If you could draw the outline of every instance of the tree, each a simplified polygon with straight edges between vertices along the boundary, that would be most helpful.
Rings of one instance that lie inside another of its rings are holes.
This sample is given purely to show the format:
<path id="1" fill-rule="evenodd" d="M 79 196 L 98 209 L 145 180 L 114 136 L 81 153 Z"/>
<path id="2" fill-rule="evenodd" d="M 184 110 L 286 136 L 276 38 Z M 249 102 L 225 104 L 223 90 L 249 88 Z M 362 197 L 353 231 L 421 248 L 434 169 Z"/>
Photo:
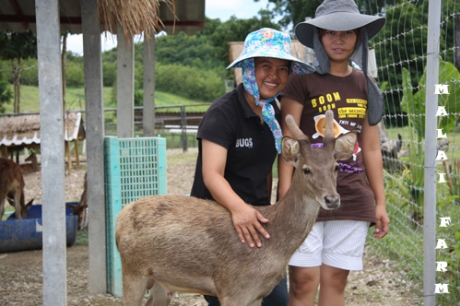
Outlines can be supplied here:
<path id="1" fill-rule="evenodd" d="M 253 17 L 249 19 L 238 19 L 234 16 L 230 17 L 230 19 L 216 26 L 211 33 L 207 36 L 215 49 L 215 57 L 219 60 L 224 62 L 226 67 L 229 63 L 229 47 L 227 43 L 237 41 L 244 41 L 248 34 L 263 27 L 268 27 L 279 30 L 280 26 L 272 21 L 275 16 L 270 10 L 259 10 L 259 17 Z"/>
<path id="2" fill-rule="evenodd" d="M 385 113 L 392 114 L 401 114 L 400 102 L 402 98 L 399 86 L 403 81 L 403 68 L 407 69 L 413 84 L 419 84 L 420 78 L 424 72 L 426 63 L 427 41 L 428 29 L 426 25 L 428 24 L 428 3 L 408 3 L 385 7 L 385 13 L 386 21 L 385 25 L 378 36 L 372 40 L 371 44 L 375 49 L 377 61 L 380 68 L 378 78 L 379 84 L 385 82 L 390 89 L 386 96 L 387 103 Z M 440 50 L 447 50 L 454 46 L 454 19 L 450 22 L 446 22 L 441 28 Z M 442 6 L 442 20 L 448 20 L 448 16 L 455 11 L 455 0 L 445 0 Z M 454 63 L 453 52 L 446 52 L 441 54 L 444 61 Z M 401 126 L 402 122 L 386 122 L 387 125 L 394 125 Z M 417 88 L 412 89 L 415 92 Z"/>
<path id="3" fill-rule="evenodd" d="M 272 10 L 275 15 L 281 17 L 279 23 L 283 28 L 287 28 L 292 31 L 297 23 L 304 21 L 306 17 L 314 17 L 317 8 L 324 0 L 268 0 L 269 3 L 273 3 L 275 5 Z M 355 0 L 362 14 L 363 13 L 372 15 L 381 14 L 385 6 L 392 5 L 401 1 L 402 0 L 375 0 L 371 1 L 367 0 Z M 258 2 L 261 0 L 254 0 L 254 2 Z"/>
<path id="4" fill-rule="evenodd" d="M 22 60 L 30 58 L 37 58 L 37 46 L 36 35 L 32 31 L 28 30 L 21 33 L 7 31 L 0 33 L 0 45 L 2 46 L 0 49 L 0 59 L 11 61 L 11 65 L 14 89 L 14 105 L 13 110 L 16 114 L 20 112 L 20 80 L 22 68 Z"/>
<path id="5" fill-rule="evenodd" d="M 10 103 L 13 96 L 12 92 L 10 88 L 10 85 L 1 73 L 0 74 L 0 112 L 3 113 L 5 112 L 4 104 Z"/>
<path id="6" fill-rule="evenodd" d="M 268 0 L 269 3 L 273 3 L 275 5 L 272 10 L 274 14 L 280 17 L 279 24 L 284 28 L 288 28 L 289 30 L 293 30 L 296 24 L 305 20 L 305 17 L 314 17 L 316 9 L 322 2 L 324 0 Z M 254 2 L 258 2 L 261 0 L 254 0 Z"/>

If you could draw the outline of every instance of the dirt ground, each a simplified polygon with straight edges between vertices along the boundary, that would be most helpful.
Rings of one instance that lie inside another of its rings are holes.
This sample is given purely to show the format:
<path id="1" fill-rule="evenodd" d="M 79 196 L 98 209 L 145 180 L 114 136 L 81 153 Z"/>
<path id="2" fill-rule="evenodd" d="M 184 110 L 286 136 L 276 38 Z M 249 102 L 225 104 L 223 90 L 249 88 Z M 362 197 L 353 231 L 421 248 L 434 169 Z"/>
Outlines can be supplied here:
<path id="1" fill-rule="evenodd" d="M 403 271 L 394 271 L 391 260 L 368 255 L 368 250 L 366 249 L 364 271 L 350 273 L 349 281 L 346 292 L 346 304 L 354 306 L 374 305 L 372 306 L 422 305 L 420 300 L 413 292 L 414 285 L 403 277 Z M 8 306 L 12 305 L 27 306 L 42 305 L 42 250 L 0 254 L 0 305 Z M 89 295 L 88 290 L 88 247 L 84 245 L 75 245 L 67 249 L 67 299 L 68 305 L 78 305 L 82 306 L 93 305 L 122 305 L 121 299 L 108 294 Z M 196 149 L 189 149 L 186 154 L 179 150 L 168 150 L 167 168 L 168 178 L 168 194 L 186 194 L 190 192 L 195 167 Z M 82 191 L 85 166 L 84 164 L 78 168 L 71 170 L 66 177 L 66 201 L 78 201 Z M 26 185 L 26 200 L 35 197 L 35 203 L 41 203 L 41 189 L 40 172 L 27 174 L 24 176 Z M 205 306 L 206 304 L 203 298 L 199 295 L 175 293 L 171 306 Z"/>

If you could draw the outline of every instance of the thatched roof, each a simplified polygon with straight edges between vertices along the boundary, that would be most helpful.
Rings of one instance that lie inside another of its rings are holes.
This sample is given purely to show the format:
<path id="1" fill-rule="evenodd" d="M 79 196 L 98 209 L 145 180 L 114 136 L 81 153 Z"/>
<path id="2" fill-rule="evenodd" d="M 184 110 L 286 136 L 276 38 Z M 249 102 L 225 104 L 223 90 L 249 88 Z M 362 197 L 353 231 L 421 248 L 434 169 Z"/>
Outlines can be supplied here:
<path id="1" fill-rule="evenodd" d="M 108 30 L 113 34 L 117 34 L 117 21 L 121 25 L 124 35 L 131 37 L 135 34 L 145 33 L 147 37 L 161 30 L 165 31 L 170 35 L 181 32 L 192 35 L 203 29 L 205 18 L 205 0 L 98 0 L 98 8 L 101 21 L 101 32 Z M 16 32 L 23 32 L 29 29 L 36 33 L 35 0 L 16 0 L 8 1 L 0 0 L 0 32 L 6 30 Z M 81 7 L 79 0 L 59 0 L 60 26 L 61 33 L 68 33 L 77 34 L 82 33 Z M 132 39 L 126 39 L 128 43 Z"/>
<path id="2" fill-rule="evenodd" d="M 26 115 L 1 118 L 0 121 L 0 146 L 20 146 L 34 144 L 40 144 L 40 117 L 39 113 L 34 115 Z M 81 113 L 65 113 L 65 133 L 64 137 L 66 141 L 72 141 L 76 139 L 81 140 L 85 138 L 85 131 L 82 122 Z"/>
<path id="3" fill-rule="evenodd" d="M 112 33 L 117 33 L 117 24 L 121 25 L 123 30 L 123 34 L 128 42 L 131 41 L 135 34 L 141 34 L 143 31 L 145 36 L 148 40 L 153 35 L 160 32 L 164 26 L 159 17 L 160 2 L 164 2 L 170 8 L 173 13 L 175 12 L 175 0 L 132 0 L 128 1 L 124 0 L 98 0 L 99 14 L 104 28 Z"/>
<path id="4" fill-rule="evenodd" d="M 292 40 L 291 43 L 292 51 L 292 55 L 295 56 L 301 60 L 306 61 L 307 53 L 307 47 L 303 45 L 297 40 Z M 243 50 L 244 42 L 229 42 L 229 50 L 230 64 L 240 55 Z M 241 68 L 234 68 L 234 77 L 236 84 L 240 84 L 242 81 L 242 73 Z"/>

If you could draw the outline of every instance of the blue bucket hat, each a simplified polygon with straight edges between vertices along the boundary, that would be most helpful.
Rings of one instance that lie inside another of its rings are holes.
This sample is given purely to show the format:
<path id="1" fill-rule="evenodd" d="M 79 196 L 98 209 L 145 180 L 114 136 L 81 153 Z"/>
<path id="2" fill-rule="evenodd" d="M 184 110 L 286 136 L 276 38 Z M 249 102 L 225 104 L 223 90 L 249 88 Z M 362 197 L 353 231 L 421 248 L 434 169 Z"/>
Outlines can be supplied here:
<path id="1" fill-rule="evenodd" d="M 244 44 L 244 49 L 237 59 L 226 68 L 242 68 L 243 61 L 250 58 L 261 57 L 268 57 L 291 61 L 291 73 L 296 74 L 300 74 L 311 73 L 315 71 L 313 67 L 305 63 L 292 55 L 291 40 L 289 35 L 280 31 L 269 28 L 263 28 L 247 34 Z"/>
<path id="2" fill-rule="evenodd" d="M 261 99 L 259 89 L 256 81 L 255 70 L 255 63 L 254 58 L 261 57 L 267 57 L 290 61 L 291 65 L 290 74 L 297 74 L 313 73 L 315 70 L 312 66 L 305 63 L 292 55 L 291 48 L 291 40 L 289 35 L 279 31 L 269 28 L 263 28 L 256 31 L 249 33 L 246 38 L 244 44 L 244 49 L 238 58 L 226 68 L 242 68 L 243 85 L 246 91 L 255 98 L 255 103 L 262 108 L 262 117 L 272 132 L 275 142 L 275 146 L 278 152 L 281 153 L 281 149 L 282 131 L 275 117 L 274 109 L 271 103 L 276 98 L 279 93 L 268 99 Z"/>

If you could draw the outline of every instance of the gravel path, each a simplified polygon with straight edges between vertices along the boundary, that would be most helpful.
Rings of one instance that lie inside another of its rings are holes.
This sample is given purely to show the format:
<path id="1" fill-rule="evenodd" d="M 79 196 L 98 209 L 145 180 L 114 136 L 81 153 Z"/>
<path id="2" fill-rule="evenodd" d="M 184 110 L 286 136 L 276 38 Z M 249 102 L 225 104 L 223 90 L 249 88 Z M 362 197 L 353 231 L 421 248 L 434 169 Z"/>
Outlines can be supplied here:
<path id="1" fill-rule="evenodd" d="M 368 255 L 368 251 L 366 248 L 365 263 L 365 270 L 360 272 L 351 272 L 346 292 L 347 305 L 358 306 L 370 305 L 374 306 L 421 305 L 420 302 L 412 292 L 413 284 L 403 279 L 401 271 L 393 271 L 391 261 Z M 0 254 L 0 305 L 8 305 L 33 306 L 42 304 L 42 250 Z M 88 290 L 88 246 L 77 245 L 67 248 L 67 275 L 68 305 L 122 305 L 121 299 L 115 298 L 109 294 L 89 295 Z M 197 151 L 193 148 L 182 154 L 182 150 L 168 150 L 168 163 L 167 167 L 168 179 L 168 194 L 189 194 L 194 172 L 196 155 Z M 82 192 L 85 163 L 78 168 L 71 171 L 66 177 L 66 201 L 78 201 Z M 25 174 L 26 190 L 26 200 L 35 197 L 35 203 L 41 203 L 41 187 L 40 172 Z M 179 294 L 175 293 L 171 306 L 206 306 L 205 300 L 200 296 L 192 294 Z"/>

